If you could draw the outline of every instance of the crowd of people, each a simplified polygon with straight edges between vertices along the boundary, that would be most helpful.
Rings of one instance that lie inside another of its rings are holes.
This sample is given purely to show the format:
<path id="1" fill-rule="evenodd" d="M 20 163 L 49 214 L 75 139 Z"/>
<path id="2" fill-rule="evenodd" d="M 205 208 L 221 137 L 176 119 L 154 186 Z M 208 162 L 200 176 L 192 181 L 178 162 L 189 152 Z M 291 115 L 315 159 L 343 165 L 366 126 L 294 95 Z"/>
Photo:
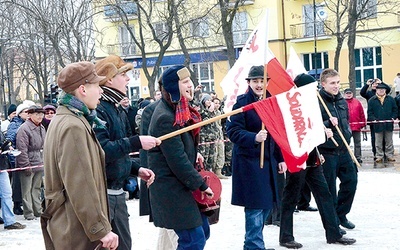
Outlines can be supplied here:
<path id="1" fill-rule="evenodd" d="M 390 86 L 379 79 L 369 79 L 359 93 L 368 102 L 366 116 L 361 102 L 355 97 L 353 89 L 347 88 L 341 93 L 340 74 L 329 68 L 321 72 L 319 94 L 321 98 L 320 105 L 327 140 L 310 153 L 304 170 L 293 173 L 288 171 L 280 148 L 268 131 L 262 128 L 262 121 L 253 109 L 219 120 L 223 112 L 223 102 L 214 92 L 204 93 L 201 84 L 195 87 L 185 66 L 179 65 L 168 68 L 162 75 L 152 97 L 140 98 L 134 106 L 126 95 L 129 79 L 128 73 L 134 66 L 117 56 L 111 55 L 96 62 L 78 62 L 67 65 L 59 74 L 58 85 L 61 91 L 57 105 L 42 105 L 26 100 L 18 105 L 9 105 L 6 120 L 1 123 L 0 151 L 8 154 L 0 154 L 0 190 L 2 221 L 5 229 L 23 229 L 27 226 L 15 221 L 15 215 L 22 215 L 27 221 L 40 218 L 46 249 L 59 249 L 70 245 L 77 249 L 131 249 L 132 245 L 126 199 L 140 198 L 140 215 L 150 215 L 149 219 L 160 229 L 158 249 L 204 249 L 207 240 L 211 235 L 209 218 L 213 211 L 201 211 L 191 192 L 199 190 L 203 196 L 212 199 L 215 191 L 196 169 L 199 161 L 203 162 L 205 170 L 212 171 L 220 179 L 232 178 L 232 204 L 243 207 L 245 219 L 243 249 L 266 249 L 263 238 L 264 225 L 271 224 L 280 226 L 279 244 L 288 248 L 301 248 L 302 244 L 296 241 L 293 234 L 293 214 L 296 210 L 319 211 L 326 234 L 327 243 L 350 245 L 357 241 L 342 235 L 357 226 L 348 219 L 357 188 L 357 168 L 351 154 L 362 164 L 361 136 L 368 123 L 371 131 L 372 148 L 376 163 L 395 161 L 393 146 L 393 130 L 400 113 L 400 95 L 392 98 Z M 270 96 L 267 90 L 268 82 L 264 83 L 264 66 L 253 66 L 248 73 L 246 93 L 238 96 L 233 108 L 237 109 Z M 212 118 L 205 125 L 161 141 L 159 137 Z M 316 81 L 311 75 L 301 74 L 294 79 L 297 88 Z M 311 192 L 318 208 L 310 207 Z M 352 137 L 354 153 L 347 150 Z M 262 169 L 260 165 L 261 147 L 264 153 Z M 339 145 L 334 144 L 329 138 L 334 138 Z"/>

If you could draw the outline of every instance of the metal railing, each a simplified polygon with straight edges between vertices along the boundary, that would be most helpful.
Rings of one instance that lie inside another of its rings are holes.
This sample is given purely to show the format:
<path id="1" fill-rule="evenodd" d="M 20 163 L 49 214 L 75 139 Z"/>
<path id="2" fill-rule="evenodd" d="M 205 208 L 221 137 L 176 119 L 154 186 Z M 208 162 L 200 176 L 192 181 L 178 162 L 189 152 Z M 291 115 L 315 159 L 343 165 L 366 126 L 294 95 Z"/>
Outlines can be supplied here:
<path id="1" fill-rule="evenodd" d="M 309 22 L 311 23 L 303 23 L 290 25 L 290 35 L 291 33 L 292 38 L 309 38 L 314 37 L 314 22 Z M 315 23 L 316 32 L 316 36 L 318 37 L 323 36 L 327 36 L 331 35 L 329 28 L 331 24 L 331 22 L 327 21 L 320 21 Z"/>

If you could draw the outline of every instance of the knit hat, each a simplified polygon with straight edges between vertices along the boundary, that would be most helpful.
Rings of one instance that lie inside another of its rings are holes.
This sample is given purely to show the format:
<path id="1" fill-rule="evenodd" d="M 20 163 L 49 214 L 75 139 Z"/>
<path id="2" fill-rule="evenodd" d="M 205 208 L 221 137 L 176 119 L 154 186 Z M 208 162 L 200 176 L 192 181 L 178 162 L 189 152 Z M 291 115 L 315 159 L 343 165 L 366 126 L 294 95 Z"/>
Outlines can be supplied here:
<path id="1" fill-rule="evenodd" d="M 34 102 L 29 100 L 25 100 L 24 102 L 23 100 L 23 103 L 17 106 L 16 110 L 16 114 L 18 117 L 20 113 L 26 109 L 27 109 L 31 106 L 35 105 L 35 103 Z"/>
<path id="2" fill-rule="evenodd" d="M 58 78 L 58 86 L 67 93 L 70 93 L 76 89 L 81 85 L 89 83 L 96 83 L 102 81 L 106 77 L 100 76 L 96 73 L 94 64 L 87 62 L 77 62 L 69 64 L 63 69 L 61 71 Z"/>
<path id="3" fill-rule="evenodd" d="M 164 72 L 162 76 L 162 84 L 165 90 L 169 93 L 171 97 L 171 101 L 174 103 L 179 102 L 181 98 L 180 94 L 179 85 L 179 80 L 182 80 L 188 77 L 190 77 L 190 73 L 188 69 L 185 66 L 181 65 L 176 65 L 178 66 L 173 66 L 169 68 L 165 71 Z"/>
<path id="4" fill-rule="evenodd" d="M 8 117 L 11 113 L 16 112 L 16 110 L 17 106 L 15 104 L 11 104 L 8 109 L 7 112 Z"/>
<path id="5" fill-rule="evenodd" d="M 211 100 L 211 96 L 208 94 L 204 93 L 202 94 L 201 103 L 204 107 L 205 106 L 205 102 L 208 100 Z"/>
<path id="6" fill-rule="evenodd" d="M 316 81 L 316 79 L 310 75 L 303 73 L 300 74 L 295 77 L 294 82 L 295 83 L 297 87 L 301 87 L 306 85 L 310 83 L 312 83 Z"/>
<path id="7" fill-rule="evenodd" d="M 116 55 L 109 55 L 107 57 L 96 62 L 95 67 L 98 74 L 105 77 L 104 79 L 100 81 L 100 85 L 104 85 L 107 81 L 107 80 L 111 79 L 117 75 L 118 74 L 129 71 L 133 68 L 133 64 L 125 62 L 122 58 Z"/>
<path id="8" fill-rule="evenodd" d="M 248 76 L 246 79 L 247 80 L 255 79 L 264 78 L 264 66 L 260 65 L 261 66 L 252 66 L 249 71 Z M 267 78 L 269 78 L 268 75 Z"/>

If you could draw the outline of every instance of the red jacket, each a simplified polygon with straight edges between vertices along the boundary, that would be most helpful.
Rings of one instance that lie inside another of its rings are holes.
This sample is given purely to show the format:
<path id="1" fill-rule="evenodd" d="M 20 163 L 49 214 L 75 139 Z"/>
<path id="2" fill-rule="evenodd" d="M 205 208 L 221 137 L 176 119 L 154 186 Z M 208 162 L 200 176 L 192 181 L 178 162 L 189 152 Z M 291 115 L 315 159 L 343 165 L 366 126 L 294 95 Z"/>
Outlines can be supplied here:
<path id="1" fill-rule="evenodd" d="M 361 127 L 362 128 L 366 126 L 366 120 L 365 116 L 364 109 L 360 101 L 355 98 L 350 98 L 352 99 L 346 99 L 347 105 L 348 103 L 349 113 L 349 119 L 350 127 L 352 131 L 361 131 Z"/>

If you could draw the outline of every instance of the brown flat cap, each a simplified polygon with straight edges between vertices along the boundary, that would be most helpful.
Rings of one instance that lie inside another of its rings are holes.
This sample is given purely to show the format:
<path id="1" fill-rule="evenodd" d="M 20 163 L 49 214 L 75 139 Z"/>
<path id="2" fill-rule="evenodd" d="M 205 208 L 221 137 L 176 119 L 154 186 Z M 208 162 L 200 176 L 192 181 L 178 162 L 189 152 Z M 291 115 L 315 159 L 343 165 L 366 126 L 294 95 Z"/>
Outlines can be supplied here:
<path id="1" fill-rule="evenodd" d="M 81 85 L 89 83 L 99 83 L 106 78 L 98 75 L 95 70 L 95 65 L 90 62 L 77 62 L 69 64 L 63 69 L 61 71 L 58 78 L 58 86 L 66 92 L 69 93 L 73 91 Z"/>
<path id="2" fill-rule="evenodd" d="M 116 55 L 109 55 L 109 56 L 96 62 L 95 66 L 96 70 L 97 73 L 102 76 L 105 76 L 105 79 L 100 82 L 100 85 L 105 85 L 106 81 L 116 76 L 117 74 L 129 71 L 133 68 L 133 64 L 125 62 L 122 58 Z"/>

